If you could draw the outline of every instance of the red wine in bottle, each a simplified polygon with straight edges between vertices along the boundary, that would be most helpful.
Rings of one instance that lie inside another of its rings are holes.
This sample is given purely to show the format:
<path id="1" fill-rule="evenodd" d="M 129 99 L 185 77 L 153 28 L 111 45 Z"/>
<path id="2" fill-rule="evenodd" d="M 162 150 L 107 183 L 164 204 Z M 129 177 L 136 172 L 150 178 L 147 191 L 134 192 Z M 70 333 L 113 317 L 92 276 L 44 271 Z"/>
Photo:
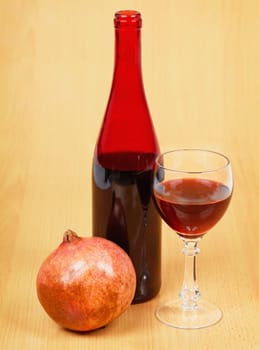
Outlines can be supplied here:
<path id="1" fill-rule="evenodd" d="M 119 245 L 129 254 L 135 267 L 137 278 L 137 286 L 133 303 L 138 303 L 146 301 L 152 298 L 158 293 L 161 283 L 161 221 L 152 196 L 153 170 L 154 161 L 159 152 L 159 148 L 145 96 L 142 78 L 141 65 L 141 14 L 136 11 L 120 11 L 115 14 L 115 63 L 113 81 L 110 96 L 95 150 L 93 162 L 92 185 L 92 195 L 93 235 L 110 239 Z"/>
<path id="2" fill-rule="evenodd" d="M 203 235 L 215 225 L 221 218 L 224 214 L 229 204 L 231 197 L 231 191 L 227 186 L 219 182 L 205 179 L 184 178 L 165 181 L 161 183 L 158 189 L 154 191 L 157 204 L 162 216 L 167 224 L 180 235 L 186 238 L 195 238 Z"/>

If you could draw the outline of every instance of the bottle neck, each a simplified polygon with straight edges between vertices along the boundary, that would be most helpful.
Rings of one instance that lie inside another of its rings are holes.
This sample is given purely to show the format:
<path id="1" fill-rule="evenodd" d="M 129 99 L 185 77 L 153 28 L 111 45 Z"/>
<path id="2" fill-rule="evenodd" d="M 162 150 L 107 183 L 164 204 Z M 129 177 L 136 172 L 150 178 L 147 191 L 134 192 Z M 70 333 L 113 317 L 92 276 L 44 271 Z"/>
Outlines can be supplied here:
<path id="1" fill-rule="evenodd" d="M 113 83 L 116 88 L 124 90 L 127 89 L 128 93 L 131 92 L 136 92 L 143 89 L 142 77 L 141 62 L 141 32 L 140 28 L 115 28 L 115 60 L 114 75 L 114 79 Z"/>
<path id="2" fill-rule="evenodd" d="M 123 163 L 123 171 L 142 168 L 144 163 L 152 163 L 146 160 L 147 155 L 154 158 L 158 151 L 158 146 L 151 119 L 146 99 L 142 80 L 141 63 L 141 17 L 139 12 L 133 11 L 119 11 L 115 16 L 115 62 L 112 86 L 101 130 L 98 141 L 97 152 L 99 162 L 103 162 L 104 156 L 106 161 L 110 155 L 118 154 L 119 161 L 113 164 L 111 168 L 122 169 L 117 167 L 117 163 Z M 146 156 L 144 162 L 140 161 L 143 154 Z M 134 157 L 134 161 L 130 158 Z"/>

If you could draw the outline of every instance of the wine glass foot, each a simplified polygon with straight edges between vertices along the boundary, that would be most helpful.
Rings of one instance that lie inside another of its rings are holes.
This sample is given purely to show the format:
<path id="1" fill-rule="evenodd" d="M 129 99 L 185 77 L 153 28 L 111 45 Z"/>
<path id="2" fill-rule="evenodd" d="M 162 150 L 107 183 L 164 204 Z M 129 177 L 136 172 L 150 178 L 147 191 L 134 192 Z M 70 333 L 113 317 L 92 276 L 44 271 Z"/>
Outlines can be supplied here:
<path id="1" fill-rule="evenodd" d="M 186 329 L 197 329 L 201 328 L 208 327 L 215 324 L 221 320 L 222 316 L 222 311 L 215 305 L 205 300 L 199 300 L 197 308 L 192 310 L 184 310 L 182 307 L 182 300 L 178 299 L 176 300 L 170 301 L 157 307 L 155 314 L 157 319 L 165 325 L 177 328 Z"/>

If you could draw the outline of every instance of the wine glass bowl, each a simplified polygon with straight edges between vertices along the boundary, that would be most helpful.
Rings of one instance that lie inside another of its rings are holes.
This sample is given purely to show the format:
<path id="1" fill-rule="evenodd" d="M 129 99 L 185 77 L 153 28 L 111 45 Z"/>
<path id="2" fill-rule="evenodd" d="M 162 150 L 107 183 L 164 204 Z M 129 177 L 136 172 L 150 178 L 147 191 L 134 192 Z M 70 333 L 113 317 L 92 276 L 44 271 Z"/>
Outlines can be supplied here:
<path id="1" fill-rule="evenodd" d="M 178 298 L 158 307 L 156 311 L 157 318 L 162 322 L 168 325 L 180 328 L 202 328 L 218 322 L 223 315 L 217 306 L 206 301 L 201 298 L 196 276 L 196 257 L 199 252 L 198 242 L 223 216 L 231 200 L 233 185 L 233 181 L 230 160 L 224 155 L 214 151 L 199 149 L 180 149 L 163 153 L 157 157 L 153 188 L 156 204 L 162 218 L 178 235 L 184 241 L 185 268 L 183 285 Z"/>

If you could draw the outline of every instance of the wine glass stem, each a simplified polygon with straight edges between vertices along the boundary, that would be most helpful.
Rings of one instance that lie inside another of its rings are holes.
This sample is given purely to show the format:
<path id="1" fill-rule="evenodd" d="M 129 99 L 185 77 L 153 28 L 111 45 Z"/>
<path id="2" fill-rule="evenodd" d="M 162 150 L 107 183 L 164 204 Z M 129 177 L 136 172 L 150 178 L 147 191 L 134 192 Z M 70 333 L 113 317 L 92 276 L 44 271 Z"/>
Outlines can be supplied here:
<path id="1" fill-rule="evenodd" d="M 200 238 L 194 239 L 189 239 L 181 238 L 184 243 L 184 247 L 182 251 L 185 256 L 185 262 L 184 279 L 181 291 L 180 291 L 179 295 L 182 301 L 182 307 L 184 311 L 192 311 L 198 308 L 198 301 L 200 297 L 200 293 L 197 281 L 196 267 L 197 259 L 197 254 L 201 251 L 197 246 Z"/>

